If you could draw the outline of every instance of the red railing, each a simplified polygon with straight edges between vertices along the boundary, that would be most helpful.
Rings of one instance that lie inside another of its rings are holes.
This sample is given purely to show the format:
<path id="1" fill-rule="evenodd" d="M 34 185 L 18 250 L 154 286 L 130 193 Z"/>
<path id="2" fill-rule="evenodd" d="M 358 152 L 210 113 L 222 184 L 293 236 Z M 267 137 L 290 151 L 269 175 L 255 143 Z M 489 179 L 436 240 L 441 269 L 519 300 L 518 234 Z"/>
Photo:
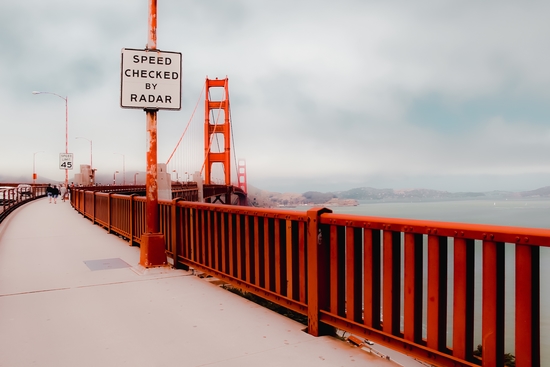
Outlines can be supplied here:
<path id="1" fill-rule="evenodd" d="M 30 187 L 30 189 L 18 187 L 20 185 L 16 183 L 0 183 L 0 222 L 2 222 L 13 210 L 27 202 L 42 197 L 46 196 L 46 189 L 47 185 L 25 185 Z"/>
<path id="2" fill-rule="evenodd" d="M 550 230 L 332 214 L 327 208 L 317 208 L 300 212 L 189 202 L 176 199 L 171 202 L 160 202 L 160 227 L 165 236 L 167 253 L 173 260 L 175 267 L 191 267 L 221 279 L 235 286 L 307 316 L 309 334 L 320 335 L 332 327 L 361 336 L 436 365 L 447 366 L 504 366 L 504 336 L 510 331 L 504 328 L 505 292 L 505 247 L 515 251 L 515 335 L 516 366 L 540 366 L 540 246 L 550 247 Z M 86 216 L 110 231 L 125 237 L 132 243 L 139 243 L 144 227 L 145 198 L 118 194 L 77 191 L 72 199 L 74 207 Z M 481 324 L 483 359 L 473 356 L 475 324 Z M 474 285 L 476 277 L 481 277 L 481 317 L 474 317 L 476 307 Z M 476 274 L 474 262 L 482 260 L 482 274 Z M 452 304 L 452 323 L 446 321 Z M 452 293 L 448 298 L 448 285 L 452 285 Z"/>

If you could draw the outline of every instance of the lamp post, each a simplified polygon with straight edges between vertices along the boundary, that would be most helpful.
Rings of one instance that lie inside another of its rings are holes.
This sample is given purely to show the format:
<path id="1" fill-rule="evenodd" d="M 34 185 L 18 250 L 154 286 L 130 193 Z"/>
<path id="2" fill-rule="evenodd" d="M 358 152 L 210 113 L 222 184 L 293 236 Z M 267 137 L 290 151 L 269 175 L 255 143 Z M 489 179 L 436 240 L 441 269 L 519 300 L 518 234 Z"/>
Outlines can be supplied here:
<path id="1" fill-rule="evenodd" d="M 115 171 L 113 175 L 113 185 L 116 185 L 116 173 L 119 173 L 119 171 Z"/>
<path id="2" fill-rule="evenodd" d="M 140 172 L 136 172 L 134 175 L 134 187 L 136 184 L 136 178 L 139 173 Z"/>
<path id="3" fill-rule="evenodd" d="M 177 170 L 174 169 L 172 172 L 174 172 L 176 176 L 176 183 L 180 182 L 179 181 L 179 178 Z"/>
<path id="4" fill-rule="evenodd" d="M 75 139 L 82 139 L 87 140 L 90 144 L 90 164 L 91 184 L 93 185 L 95 180 L 94 179 L 95 177 L 94 173 L 92 157 L 93 159 L 92 151 L 93 153 L 92 146 L 92 140 L 84 137 L 75 137 Z"/>
<path id="5" fill-rule="evenodd" d="M 125 178 L 125 154 L 119 153 L 112 153 L 114 154 L 121 155 L 123 159 L 123 185 L 126 185 Z"/>
<path id="6" fill-rule="evenodd" d="M 58 94 L 52 92 L 38 91 L 33 91 L 32 94 L 50 94 L 58 97 L 64 100 L 65 102 L 65 113 L 65 145 L 65 153 L 68 154 L 68 96 L 64 97 Z M 65 187 L 68 187 L 68 170 L 69 169 L 65 168 Z"/>
<path id="7" fill-rule="evenodd" d="M 38 152 L 34 152 L 33 155 L 33 185 L 37 184 L 36 183 L 36 179 L 37 177 L 35 167 L 35 158 L 36 154 L 41 153 L 45 152 L 44 151 L 40 151 Z"/>

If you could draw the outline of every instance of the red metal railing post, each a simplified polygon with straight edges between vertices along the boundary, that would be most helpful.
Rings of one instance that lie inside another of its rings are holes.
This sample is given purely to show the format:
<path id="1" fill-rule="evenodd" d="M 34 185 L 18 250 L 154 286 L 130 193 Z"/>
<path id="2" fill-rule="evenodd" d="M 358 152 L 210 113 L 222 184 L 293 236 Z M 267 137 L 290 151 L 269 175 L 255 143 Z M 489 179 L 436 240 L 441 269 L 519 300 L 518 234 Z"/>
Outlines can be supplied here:
<path id="1" fill-rule="evenodd" d="M 469 240 L 462 238 L 454 238 L 454 283 L 453 340 L 453 356 L 467 361 L 471 361 L 474 348 L 473 344 L 474 326 L 474 240 Z"/>
<path id="2" fill-rule="evenodd" d="M 442 237 L 431 234 L 428 237 L 428 282 L 427 324 L 427 346 L 435 350 L 442 351 L 446 348 L 446 331 L 447 301 L 447 237 Z"/>
<path id="3" fill-rule="evenodd" d="M 326 208 L 313 208 L 307 211 L 308 221 L 307 249 L 308 255 L 308 333 L 315 336 L 323 335 L 326 331 L 326 327 L 321 324 L 320 319 L 320 309 L 327 304 L 327 293 L 328 285 L 327 278 L 328 270 L 326 267 L 328 244 L 329 240 L 328 235 L 321 230 L 320 218 L 323 213 L 331 213 L 332 211 Z"/>
<path id="4" fill-rule="evenodd" d="M 516 333 L 515 338 L 516 344 L 515 353 L 517 366 L 525 366 L 540 367 L 540 291 L 540 248 L 536 246 L 516 244 L 516 322 L 515 329 Z"/>
<path id="5" fill-rule="evenodd" d="M 504 306 L 504 244 L 490 241 L 483 241 L 483 277 L 482 330 L 482 365 L 487 367 L 492 366 L 504 366 L 504 333 L 505 329 Z"/>

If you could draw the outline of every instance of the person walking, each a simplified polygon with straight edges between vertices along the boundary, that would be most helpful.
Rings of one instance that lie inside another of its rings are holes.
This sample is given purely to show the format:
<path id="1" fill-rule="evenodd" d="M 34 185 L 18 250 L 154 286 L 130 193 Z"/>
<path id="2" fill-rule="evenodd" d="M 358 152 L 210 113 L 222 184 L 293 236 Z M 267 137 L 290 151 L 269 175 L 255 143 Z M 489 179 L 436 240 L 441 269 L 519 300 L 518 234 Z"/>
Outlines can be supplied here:
<path id="1" fill-rule="evenodd" d="M 60 195 L 63 202 L 65 202 L 67 193 L 67 187 L 65 185 L 61 184 L 60 187 Z"/>
<path id="2" fill-rule="evenodd" d="M 53 187 L 52 189 L 51 184 L 48 184 L 48 187 L 46 189 L 46 193 L 49 199 L 49 203 L 51 203 L 52 199 L 52 195 Z"/>
<path id="3" fill-rule="evenodd" d="M 57 186 L 58 185 L 54 185 L 54 187 L 52 189 L 52 196 L 54 203 L 55 204 L 56 204 L 56 200 L 59 195 L 60 192 Z"/>

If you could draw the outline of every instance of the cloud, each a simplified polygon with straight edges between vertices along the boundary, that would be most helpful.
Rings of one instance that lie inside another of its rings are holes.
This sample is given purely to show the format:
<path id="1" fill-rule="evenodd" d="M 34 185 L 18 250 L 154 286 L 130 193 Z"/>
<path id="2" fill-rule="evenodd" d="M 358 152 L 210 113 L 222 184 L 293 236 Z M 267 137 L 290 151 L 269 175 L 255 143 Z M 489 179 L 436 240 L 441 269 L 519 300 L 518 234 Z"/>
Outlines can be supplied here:
<path id="1" fill-rule="evenodd" d="M 233 153 L 248 160 L 250 179 L 268 183 L 328 186 L 354 185 L 369 182 L 396 187 L 412 184 L 428 187 L 436 180 L 441 187 L 476 181 L 456 177 L 545 175 L 550 112 L 546 105 L 549 94 L 550 71 L 547 67 L 550 51 L 544 46 L 550 26 L 545 18 L 550 5 L 541 1 L 522 4 L 510 1 L 462 2 L 418 1 L 294 1 L 262 2 L 246 0 L 198 2 L 165 1 L 159 4 L 158 48 L 183 53 L 183 91 L 181 112 L 159 112 L 159 162 L 169 157 L 194 110 L 206 77 L 229 77 L 229 82 L 235 146 Z M 113 152 L 125 153 L 127 170 L 143 170 L 145 165 L 145 117 L 142 111 L 119 108 L 120 49 L 144 47 L 147 39 L 147 4 L 130 1 L 78 3 L 61 0 L 46 3 L 28 0 L 3 4 L 0 14 L 0 45 L 6 51 L 0 61 L 0 95 L 4 111 L 0 133 L 19 138 L 2 143 L 0 154 L 14 158 L 1 162 L 0 171 L 28 174 L 33 152 L 47 151 L 36 156 L 45 175 L 58 176 L 57 153 L 64 150 L 64 102 L 53 96 L 32 96 L 31 90 L 51 91 L 69 97 L 69 145 L 79 163 L 88 162 L 89 144 L 73 138 L 80 135 L 94 141 L 94 161 L 100 171 L 109 172 L 120 169 L 120 157 Z M 187 152 L 178 158 L 178 171 L 193 171 L 201 167 L 203 108 L 201 101 L 193 121 L 193 138 L 184 144 Z"/>

